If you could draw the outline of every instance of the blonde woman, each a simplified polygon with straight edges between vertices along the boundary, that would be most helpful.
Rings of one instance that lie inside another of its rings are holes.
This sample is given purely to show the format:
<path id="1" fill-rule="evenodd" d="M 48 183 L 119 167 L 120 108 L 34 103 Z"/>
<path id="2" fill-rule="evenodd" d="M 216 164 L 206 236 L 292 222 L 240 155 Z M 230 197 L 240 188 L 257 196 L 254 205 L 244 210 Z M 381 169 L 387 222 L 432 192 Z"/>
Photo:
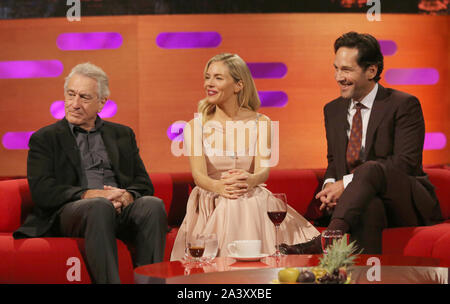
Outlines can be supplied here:
<path id="1" fill-rule="evenodd" d="M 269 254 L 275 252 L 275 235 L 274 226 L 267 216 L 266 204 L 269 199 L 273 198 L 272 193 L 263 186 L 269 175 L 270 165 L 271 137 L 270 118 L 257 112 L 260 102 L 256 88 L 247 65 L 237 54 L 224 54 L 214 55 L 207 63 L 204 72 L 204 89 L 207 97 L 200 101 L 198 107 L 199 115 L 188 123 L 184 131 L 184 138 L 189 157 L 192 173 L 196 186 L 191 192 L 187 205 L 186 215 L 180 228 L 172 251 L 171 260 L 178 260 L 184 258 L 185 241 L 188 236 L 216 233 L 219 245 L 219 256 L 228 256 L 227 244 L 235 240 L 245 239 L 249 240 L 262 239 L 262 252 Z M 283 230 L 281 242 L 292 244 L 310 239 L 320 234 L 314 227 L 292 208 L 288 207 L 287 215 L 281 227 Z"/>

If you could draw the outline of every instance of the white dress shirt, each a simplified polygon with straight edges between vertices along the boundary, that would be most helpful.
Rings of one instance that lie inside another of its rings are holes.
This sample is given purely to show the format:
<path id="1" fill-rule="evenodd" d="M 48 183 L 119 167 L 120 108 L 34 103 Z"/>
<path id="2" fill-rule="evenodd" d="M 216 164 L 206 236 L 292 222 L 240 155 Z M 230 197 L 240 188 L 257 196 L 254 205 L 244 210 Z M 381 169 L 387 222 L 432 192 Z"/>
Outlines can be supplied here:
<path id="1" fill-rule="evenodd" d="M 374 87 L 367 96 L 366 95 L 360 102 L 365 106 L 361 109 L 362 127 L 362 139 L 361 143 L 362 145 L 361 149 L 363 150 L 365 146 L 367 130 L 369 120 L 374 101 L 377 93 L 378 87 L 378 83 L 376 83 Z M 349 125 L 349 129 L 347 131 L 347 136 L 349 139 L 351 133 L 353 117 L 356 112 L 355 104 L 358 102 L 352 99 L 349 106 L 347 117 Z M 352 180 L 353 174 L 348 174 L 343 176 L 344 189 L 349 184 Z M 330 182 L 334 182 L 337 181 L 333 178 L 329 178 L 325 180 L 324 185 Z"/>

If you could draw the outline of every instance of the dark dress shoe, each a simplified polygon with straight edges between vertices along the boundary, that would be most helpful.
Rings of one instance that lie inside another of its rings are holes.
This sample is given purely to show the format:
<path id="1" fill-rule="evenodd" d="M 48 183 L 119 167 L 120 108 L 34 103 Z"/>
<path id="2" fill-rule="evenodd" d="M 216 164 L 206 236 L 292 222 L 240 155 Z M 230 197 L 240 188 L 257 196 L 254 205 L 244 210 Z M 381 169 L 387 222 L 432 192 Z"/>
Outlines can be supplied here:
<path id="1" fill-rule="evenodd" d="M 320 235 L 307 242 L 295 244 L 293 245 L 288 245 L 284 243 L 280 244 L 279 249 L 281 253 L 289 255 L 292 254 L 319 254 L 323 253 L 323 251 L 321 245 L 321 237 Z"/>

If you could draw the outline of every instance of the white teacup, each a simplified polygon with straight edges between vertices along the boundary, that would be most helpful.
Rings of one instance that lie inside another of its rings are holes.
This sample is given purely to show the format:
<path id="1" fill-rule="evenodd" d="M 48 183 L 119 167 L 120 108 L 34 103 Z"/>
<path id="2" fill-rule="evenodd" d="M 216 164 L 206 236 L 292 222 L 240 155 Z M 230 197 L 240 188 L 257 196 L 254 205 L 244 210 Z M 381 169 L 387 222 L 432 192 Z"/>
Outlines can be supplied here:
<path id="1" fill-rule="evenodd" d="M 248 257 L 252 257 L 259 256 L 261 253 L 261 240 L 237 240 L 228 244 L 227 247 L 230 254 L 234 256 Z"/>

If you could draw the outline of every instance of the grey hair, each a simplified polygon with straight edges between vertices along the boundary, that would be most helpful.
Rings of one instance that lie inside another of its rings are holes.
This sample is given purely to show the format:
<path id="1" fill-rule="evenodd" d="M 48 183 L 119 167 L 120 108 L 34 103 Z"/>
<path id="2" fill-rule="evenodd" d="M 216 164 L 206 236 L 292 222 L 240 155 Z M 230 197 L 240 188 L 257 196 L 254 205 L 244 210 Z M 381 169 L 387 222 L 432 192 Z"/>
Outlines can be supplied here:
<path id="1" fill-rule="evenodd" d="M 76 65 L 65 79 L 64 88 L 65 92 L 67 89 L 68 83 L 71 77 L 75 74 L 79 74 L 93 79 L 97 81 L 98 97 L 101 99 L 109 97 L 110 94 L 108 77 L 104 71 L 99 67 L 88 62 Z"/>

